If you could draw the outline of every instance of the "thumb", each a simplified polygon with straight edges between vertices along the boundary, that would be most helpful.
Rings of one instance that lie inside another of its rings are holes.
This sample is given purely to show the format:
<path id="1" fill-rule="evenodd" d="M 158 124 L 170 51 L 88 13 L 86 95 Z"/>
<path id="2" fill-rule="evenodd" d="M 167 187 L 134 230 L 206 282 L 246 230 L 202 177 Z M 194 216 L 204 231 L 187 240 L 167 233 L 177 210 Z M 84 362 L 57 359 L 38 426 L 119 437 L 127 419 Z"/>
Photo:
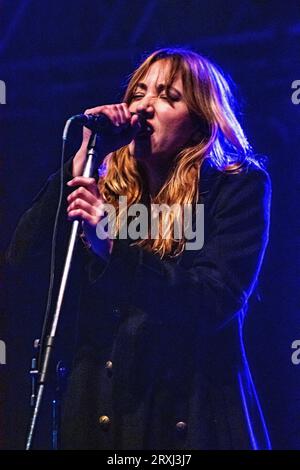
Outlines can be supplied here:
<path id="1" fill-rule="evenodd" d="M 134 114 L 131 118 L 130 124 L 131 122 L 131 127 L 135 135 L 142 127 L 142 126 L 140 122 L 139 116 L 136 114 Z"/>

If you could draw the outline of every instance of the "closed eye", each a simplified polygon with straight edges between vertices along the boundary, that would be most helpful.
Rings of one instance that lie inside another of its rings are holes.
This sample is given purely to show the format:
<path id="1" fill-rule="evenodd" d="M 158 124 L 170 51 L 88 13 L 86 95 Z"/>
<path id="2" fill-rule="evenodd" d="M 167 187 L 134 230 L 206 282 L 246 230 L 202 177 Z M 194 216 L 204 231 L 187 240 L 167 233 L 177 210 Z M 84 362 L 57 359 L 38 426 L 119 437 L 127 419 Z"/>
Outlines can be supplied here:
<path id="1" fill-rule="evenodd" d="M 170 94 L 162 94 L 162 92 L 159 96 L 160 98 L 168 101 L 169 102 L 173 102 L 181 100 L 179 96 L 175 96 Z M 139 93 L 137 93 L 132 96 L 132 100 L 137 100 L 141 99 L 146 95 Z"/>
<path id="2" fill-rule="evenodd" d="M 134 94 L 132 97 L 132 99 L 140 99 L 144 97 L 144 95 L 142 94 Z"/>
<path id="3" fill-rule="evenodd" d="M 169 103 L 171 102 L 175 102 L 180 100 L 180 98 L 176 96 L 174 96 L 170 94 L 161 94 L 160 97 L 161 98 L 168 101 Z"/>

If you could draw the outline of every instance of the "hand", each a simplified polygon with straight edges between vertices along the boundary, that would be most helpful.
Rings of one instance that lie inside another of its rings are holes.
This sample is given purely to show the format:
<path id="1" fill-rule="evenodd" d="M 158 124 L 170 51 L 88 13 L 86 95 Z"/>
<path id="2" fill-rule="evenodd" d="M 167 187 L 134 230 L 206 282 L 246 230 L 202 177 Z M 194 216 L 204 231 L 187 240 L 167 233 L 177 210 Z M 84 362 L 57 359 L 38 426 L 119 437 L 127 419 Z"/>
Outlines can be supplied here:
<path id="1" fill-rule="evenodd" d="M 79 186 L 79 188 L 72 192 L 67 198 L 68 204 L 67 210 L 68 216 L 68 220 L 81 220 L 85 235 L 90 244 L 93 251 L 107 261 L 113 248 L 113 240 L 107 238 L 103 240 L 98 237 L 96 231 L 97 225 L 104 215 L 104 201 L 99 192 L 95 179 L 79 176 L 77 176 L 67 183 L 68 186 Z"/>
<path id="2" fill-rule="evenodd" d="M 131 115 L 131 114 L 126 103 L 121 103 L 119 104 L 98 106 L 98 107 L 87 109 L 84 114 L 91 114 L 96 115 L 103 114 L 108 117 L 113 125 L 111 130 L 102 132 L 99 142 L 99 146 L 98 151 L 103 159 L 108 154 L 130 143 L 141 127 L 138 115 Z M 83 138 L 81 146 L 73 160 L 73 176 L 81 175 L 83 171 L 88 143 L 92 132 L 87 128 L 83 126 Z"/>

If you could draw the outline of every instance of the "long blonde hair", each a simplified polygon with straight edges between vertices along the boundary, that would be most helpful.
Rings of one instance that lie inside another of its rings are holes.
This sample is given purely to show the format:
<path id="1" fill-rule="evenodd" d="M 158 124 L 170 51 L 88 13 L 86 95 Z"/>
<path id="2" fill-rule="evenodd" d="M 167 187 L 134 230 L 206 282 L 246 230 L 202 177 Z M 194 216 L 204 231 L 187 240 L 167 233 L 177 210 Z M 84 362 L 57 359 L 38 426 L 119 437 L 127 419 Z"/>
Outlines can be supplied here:
<path id="1" fill-rule="evenodd" d="M 242 170 L 245 163 L 253 158 L 252 150 L 234 111 L 234 99 L 228 82 L 219 68 L 208 59 L 192 51 L 179 48 L 157 50 L 145 59 L 134 72 L 129 81 L 125 95 L 124 101 L 129 105 L 135 92 L 136 86 L 146 74 L 153 63 L 159 60 L 167 60 L 170 64 L 166 87 L 170 86 L 177 75 L 181 75 L 183 86 L 183 97 L 191 114 L 197 122 L 201 137 L 198 142 L 192 141 L 182 150 L 175 157 L 168 176 L 162 188 L 151 203 L 173 205 L 196 204 L 199 196 L 200 170 L 203 161 L 208 158 L 214 166 L 222 171 L 238 172 Z M 129 152 L 128 145 L 107 156 L 99 172 L 99 189 L 106 202 L 114 205 L 118 212 L 119 195 L 127 195 L 127 206 L 139 202 L 150 204 L 150 196 L 147 192 L 145 178 L 140 164 Z M 162 232 L 161 225 L 158 238 L 151 239 L 150 232 L 147 239 L 142 239 L 134 243 L 154 253 L 158 253 L 161 258 L 178 256 L 184 249 L 186 240 L 183 235 L 179 240 L 174 238 L 173 234 L 175 214 L 171 214 L 168 221 L 168 236 Z M 121 228 L 117 223 L 117 231 Z M 120 213 L 117 218 L 120 223 Z"/>

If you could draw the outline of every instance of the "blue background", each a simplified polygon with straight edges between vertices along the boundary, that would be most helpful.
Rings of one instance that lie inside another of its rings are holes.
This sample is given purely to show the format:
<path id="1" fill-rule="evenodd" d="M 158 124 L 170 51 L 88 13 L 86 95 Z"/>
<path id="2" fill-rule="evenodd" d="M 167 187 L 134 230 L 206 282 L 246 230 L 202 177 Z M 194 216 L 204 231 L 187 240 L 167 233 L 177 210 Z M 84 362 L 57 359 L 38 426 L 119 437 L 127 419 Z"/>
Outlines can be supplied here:
<path id="1" fill-rule="evenodd" d="M 273 192 L 270 241 L 260 279 L 259 298 L 253 300 L 247 322 L 246 342 L 253 375 L 257 385 L 274 448 L 283 449 L 300 449 L 300 367 L 291 363 L 291 342 L 300 338 L 299 267 L 300 106 L 292 103 L 292 82 L 300 79 L 300 2 L 295 1 L 145 0 L 54 1 L 22 0 L 6 0 L 0 2 L 0 79 L 5 81 L 7 89 L 7 104 L 0 106 L 1 203 L 3 218 L 1 234 L 1 251 L 5 250 L 17 222 L 47 177 L 59 167 L 62 129 L 67 118 L 93 106 L 120 101 L 128 74 L 132 71 L 143 54 L 160 47 L 176 45 L 190 47 L 210 57 L 229 73 L 237 85 L 236 93 L 242 109 L 241 121 L 256 152 L 268 156 L 268 168 L 273 182 Z M 3 380 L 0 391 L 2 419 L 5 411 L 13 425 L 5 425 L 5 447 L 22 448 L 24 438 L 23 428 L 27 418 L 29 389 L 28 369 L 30 364 L 32 340 L 38 335 L 45 304 L 47 280 L 33 274 L 9 284 L 7 291 L 14 290 L 14 301 L 4 300 L 0 337 L 7 343 L 7 365 L 0 368 Z M 80 143 L 80 130 L 75 128 L 66 154 L 71 156 Z M 9 437 L 10 427 L 15 431 L 14 438 Z"/>

